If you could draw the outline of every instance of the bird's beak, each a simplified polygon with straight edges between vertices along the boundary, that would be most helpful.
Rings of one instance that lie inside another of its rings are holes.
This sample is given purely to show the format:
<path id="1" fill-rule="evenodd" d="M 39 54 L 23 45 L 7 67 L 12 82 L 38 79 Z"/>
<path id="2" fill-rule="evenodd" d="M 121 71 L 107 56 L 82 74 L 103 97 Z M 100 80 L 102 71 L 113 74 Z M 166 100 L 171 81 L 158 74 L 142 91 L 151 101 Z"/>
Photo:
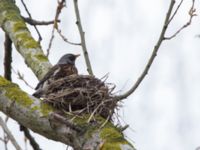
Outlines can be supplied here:
<path id="1" fill-rule="evenodd" d="M 80 56 L 80 54 L 76 54 L 75 56 L 76 58 Z"/>

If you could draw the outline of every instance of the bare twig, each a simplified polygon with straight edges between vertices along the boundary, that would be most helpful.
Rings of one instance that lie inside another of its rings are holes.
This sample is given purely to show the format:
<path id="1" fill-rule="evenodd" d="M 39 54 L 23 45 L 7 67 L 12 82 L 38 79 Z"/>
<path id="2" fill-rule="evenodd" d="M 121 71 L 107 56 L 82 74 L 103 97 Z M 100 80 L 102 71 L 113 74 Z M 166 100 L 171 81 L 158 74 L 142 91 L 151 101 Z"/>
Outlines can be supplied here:
<path id="1" fill-rule="evenodd" d="M 25 0 L 21 0 L 22 3 L 30 19 L 32 19 L 32 17 L 24 1 Z M 40 33 L 36 26 L 37 25 L 33 25 L 37 33 L 39 38 L 38 41 L 39 43 L 42 39 L 41 34 Z"/>
<path id="2" fill-rule="evenodd" d="M 157 55 L 157 53 L 162 43 L 165 39 L 164 37 L 169 24 L 168 23 L 174 6 L 175 2 L 175 0 L 171 0 L 167 13 L 165 19 L 163 27 L 159 38 L 155 46 L 154 47 L 153 51 L 149 60 L 142 73 L 139 77 L 136 82 L 128 91 L 123 94 L 116 97 L 117 100 L 121 100 L 128 97 L 130 95 L 134 92 L 143 80 L 146 75 L 147 75 L 150 68 L 154 60 Z"/>
<path id="3" fill-rule="evenodd" d="M 58 33 L 65 42 L 72 45 L 81 46 L 81 43 L 77 43 L 71 42 L 62 34 L 61 30 L 57 28 L 57 31 Z"/>
<path id="4" fill-rule="evenodd" d="M 8 150 L 8 145 L 9 139 L 7 135 L 3 129 L 3 138 L 4 146 L 5 150 Z M 6 124 L 6 123 L 5 122 L 5 124 Z"/>
<path id="5" fill-rule="evenodd" d="M 5 123 L 1 117 L 0 118 L 0 124 L 5 132 L 6 132 L 7 135 L 16 149 L 18 150 L 22 150 L 20 146 L 19 145 L 10 131 Z"/>
<path id="6" fill-rule="evenodd" d="M 61 1 L 58 0 L 58 5 L 56 10 L 56 14 L 54 20 L 54 24 L 52 30 L 51 36 L 47 50 L 47 52 L 46 56 L 49 56 L 50 51 L 53 41 L 54 37 L 55 29 L 58 29 L 58 26 L 57 21 L 61 12 L 63 8 L 64 6 L 65 8 L 65 0 L 61 0 Z"/>
<path id="7" fill-rule="evenodd" d="M 17 70 L 18 79 L 22 80 L 26 85 L 32 89 L 33 89 L 35 88 L 31 86 L 24 78 L 24 74 L 23 74 L 18 71 Z"/>
<path id="8" fill-rule="evenodd" d="M 3 51 L 5 51 L 4 56 L 4 76 L 7 80 L 11 80 L 11 71 L 12 55 L 12 42 L 9 37 L 9 36 L 5 34 L 5 38 L 4 47 L 5 50 Z"/>
<path id="9" fill-rule="evenodd" d="M 24 76 L 21 72 L 20 74 L 20 71 L 15 71 L 13 67 L 12 69 L 13 71 L 18 77 L 18 79 L 22 80 L 25 84 L 26 85 L 30 88 L 33 89 L 35 88 L 29 84 L 24 78 Z"/>
<path id="10" fill-rule="evenodd" d="M 189 11 L 190 12 L 188 12 L 190 17 L 188 22 L 186 23 L 172 35 L 168 37 L 165 37 L 165 40 L 170 40 L 175 37 L 184 29 L 189 26 L 192 22 L 193 17 L 198 15 L 196 13 L 195 14 L 196 10 L 194 7 L 195 0 L 193 0 L 192 3 L 192 5 Z"/>
<path id="11" fill-rule="evenodd" d="M 35 140 L 31 135 L 29 130 L 27 129 L 29 128 L 27 128 L 22 125 L 20 125 L 20 130 L 24 132 L 25 137 L 29 140 L 31 145 L 33 149 L 34 150 L 41 150 L 41 149 L 38 144 Z"/>
<path id="12" fill-rule="evenodd" d="M 78 5 L 78 0 L 73 0 L 74 4 L 74 6 L 76 17 L 77 22 L 76 20 L 76 22 L 80 35 L 82 48 L 85 60 L 87 66 L 87 70 L 90 75 L 93 75 L 93 73 L 89 57 L 86 45 L 85 38 L 85 32 L 83 31 L 80 15 Z"/>
<path id="13" fill-rule="evenodd" d="M 169 25 L 170 23 L 174 18 L 178 11 L 183 2 L 183 0 L 181 0 L 174 12 L 171 16 L 168 22 Z"/>
<path id="14" fill-rule="evenodd" d="M 50 49 L 51 49 L 54 37 L 55 29 L 54 27 L 53 27 L 50 40 L 48 45 L 47 52 L 46 56 L 48 57 L 50 53 Z"/>
<path id="15" fill-rule="evenodd" d="M 22 17 L 25 21 L 26 22 L 31 25 L 49 25 L 54 24 L 54 21 L 38 21 L 28 17 L 23 17 L 22 15 Z M 57 22 L 60 22 L 60 20 L 57 20 Z"/>

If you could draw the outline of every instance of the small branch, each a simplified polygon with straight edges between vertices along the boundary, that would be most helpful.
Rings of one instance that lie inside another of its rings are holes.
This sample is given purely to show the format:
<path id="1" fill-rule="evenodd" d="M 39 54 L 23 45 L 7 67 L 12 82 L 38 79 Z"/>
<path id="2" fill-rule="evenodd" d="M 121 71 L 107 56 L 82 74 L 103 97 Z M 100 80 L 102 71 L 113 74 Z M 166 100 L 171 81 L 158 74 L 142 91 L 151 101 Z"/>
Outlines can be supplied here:
<path id="1" fill-rule="evenodd" d="M 32 19 L 32 17 L 24 1 L 25 0 L 21 0 L 22 3 L 30 19 Z M 37 33 L 39 38 L 38 40 L 39 44 L 42 39 L 41 35 L 39 31 L 36 26 L 37 25 L 33 25 Z"/>
<path id="2" fill-rule="evenodd" d="M 23 17 L 22 15 L 22 17 L 25 21 L 26 22 L 31 25 L 49 25 L 54 24 L 54 21 L 38 21 L 28 17 Z M 57 22 L 60 22 L 60 20 L 57 20 Z"/>
<path id="3" fill-rule="evenodd" d="M 22 150 L 20 146 L 19 145 L 10 131 L 5 123 L 1 117 L 0 118 L 0 124 L 5 132 L 6 132 L 7 135 L 16 149 L 18 150 Z"/>
<path id="4" fill-rule="evenodd" d="M 87 66 L 87 70 L 90 75 L 93 75 L 93 73 L 89 57 L 86 45 L 85 38 L 85 32 L 83 31 L 80 15 L 78 5 L 78 0 L 73 0 L 74 4 L 74 6 L 76 17 L 77 22 L 76 20 L 76 22 L 79 32 L 80 35 L 82 48 L 85 60 Z"/>
<path id="5" fill-rule="evenodd" d="M 186 23 L 172 35 L 168 37 L 165 37 L 165 40 L 170 40 L 175 37 L 184 29 L 189 26 L 192 22 L 193 17 L 198 15 L 196 13 L 195 14 L 196 10 L 194 7 L 195 0 L 193 0 L 192 3 L 192 5 L 189 11 L 190 12 L 188 12 L 190 17 L 188 22 Z"/>
<path id="6" fill-rule="evenodd" d="M 52 32 L 50 40 L 48 47 L 46 56 L 49 56 L 50 51 L 53 41 L 54 37 L 55 29 L 58 29 L 58 25 L 57 22 L 60 14 L 63 8 L 64 6 L 65 8 L 65 0 L 61 0 L 61 1 L 58 0 L 58 5 L 56 11 L 55 19 L 54 20 Z"/>
<path id="7" fill-rule="evenodd" d="M 5 51 L 4 56 L 4 76 L 6 79 L 11 81 L 11 71 L 12 55 L 12 42 L 7 34 L 5 34 L 4 50 Z"/>
<path id="8" fill-rule="evenodd" d="M 126 98 L 134 92 L 143 80 L 148 73 L 149 70 L 154 60 L 157 55 L 157 53 L 162 43 L 165 39 L 164 37 L 169 24 L 168 23 L 174 6 L 175 2 L 175 0 L 171 0 L 167 13 L 165 19 L 163 27 L 159 38 L 156 45 L 154 47 L 153 51 L 149 60 L 142 73 L 139 77 L 136 82 L 133 86 L 133 87 L 128 90 L 128 91 L 123 94 L 116 97 L 117 100 L 121 100 Z"/>
<path id="9" fill-rule="evenodd" d="M 13 71 L 18 77 L 18 79 L 22 80 L 25 84 L 26 85 L 30 88 L 33 89 L 35 88 L 31 86 L 24 78 L 24 74 L 20 73 L 20 71 L 15 71 L 13 67 L 12 69 Z"/>
<path id="10" fill-rule="evenodd" d="M 46 56 L 48 57 L 50 53 L 50 49 L 51 49 L 54 37 L 55 28 L 53 27 L 50 40 L 48 45 L 47 52 Z"/>
<path id="11" fill-rule="evenodd" d="M 63 35 L 60 29 L 57 29 L 58 34 L 59 34 L 64 41 L 69 44 L 77 46 L 81 46 L 81 43 L 77 43 L 71 42 Z"/>
<path id="12" fill-rule="evenodd" d="M 41 150 L 41 149 L 38 144 L 32 136 L 29 131 L 28 128 L 27 128 L 22 125 L 20 125 L 20 130 L 24 132 L 25 137 L 29 140 L 31 145 L 33 149 L 34 150 Z"/>
<path id="13" fill-rule="evenodd" d="M 168 22 L 169 25 L 170 23 L 174 18 L 177 13 L 183 2 L 183 0 L 181 0 L 173 14 L 171 16 Z"/>

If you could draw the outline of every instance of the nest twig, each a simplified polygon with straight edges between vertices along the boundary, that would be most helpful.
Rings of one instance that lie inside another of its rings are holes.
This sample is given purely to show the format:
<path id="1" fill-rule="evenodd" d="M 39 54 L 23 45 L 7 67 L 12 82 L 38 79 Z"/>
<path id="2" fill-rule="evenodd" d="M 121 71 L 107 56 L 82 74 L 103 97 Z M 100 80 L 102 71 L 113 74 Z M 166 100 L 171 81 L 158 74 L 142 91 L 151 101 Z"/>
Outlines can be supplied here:
<path id="1" fill-rule="evenodd" d="M 114 98 L 112 94 L 113 88 L 104 83 L 106 82 L 89 75 L 70 75 L 72 76 L 67 76 L 67 77 L 56 80 L 46 87 L 41 96 L 44 100 L 44 102 L 49 104 L 57 108 L 66 112 L 78 113 L 83 114 L 88 113 L 86 114 L 91 114 L 90 119 L 88 119 L 89 122 L 95 114 L 98 114 L 107 119 L 108 118 L 112 119 L 111 118 L 117 105 L 117 101 Z"/>

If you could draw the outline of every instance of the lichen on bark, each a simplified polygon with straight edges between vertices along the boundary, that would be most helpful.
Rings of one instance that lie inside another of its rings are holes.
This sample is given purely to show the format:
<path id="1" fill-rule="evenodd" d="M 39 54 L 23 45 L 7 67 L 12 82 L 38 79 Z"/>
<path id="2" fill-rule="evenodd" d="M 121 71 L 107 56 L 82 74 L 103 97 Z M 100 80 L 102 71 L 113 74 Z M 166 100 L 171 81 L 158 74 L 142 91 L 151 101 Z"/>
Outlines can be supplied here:
<path id="1" fill-rule="evenodd" d="M 47 57 L 44 54 L 39 43 L 33 38 L 24 21 L 20 14 L 20 10 L 18 8 L 12 0 L 0 0 L 0 25 L 3 30 L 7 33 L 14 44 L 19 53 L 24 57 L 25 63 L 26 63 L 28 67 L 30 67 L 37 77 L 40 79 L 45 75 L 52 66 L 49 62 Z"/>

